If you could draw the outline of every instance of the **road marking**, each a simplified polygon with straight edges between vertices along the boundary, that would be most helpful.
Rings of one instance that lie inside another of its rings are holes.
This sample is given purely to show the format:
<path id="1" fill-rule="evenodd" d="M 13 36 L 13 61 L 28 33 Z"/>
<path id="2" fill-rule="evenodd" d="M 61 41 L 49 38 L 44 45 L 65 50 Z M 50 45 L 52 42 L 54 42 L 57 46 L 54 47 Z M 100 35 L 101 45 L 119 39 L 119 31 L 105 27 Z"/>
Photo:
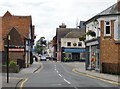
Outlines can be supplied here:
<path id="1" fill-rule="evenodd" d="M 72 84 L 67 80 L 65 79 L 63 80 L 69 84 Z"/>
<path id="2" fill-rule="evenodd" d="M 24 79 L 20 86 L 20 89 L 22 89 L 24 84 L 28 79 Z"/>
<path id="3" fill-rule="evenodd" d="M 20 89 L 22 89 L 25 83 L 28 79 L 27 77 L 26 79 L 24 79 L 20 85 Z M 43 68 L 43 64 L 40 62 L 38 63 L 41 63 L 41 69 L 40 67 L 39 71 L 33 72 L 36 73 L 40 72 Z"/>
<path id="4" fill-rule="evenodd" d="M 59 74 L 60 77 L 63 77 L 61 76 L 63 75 Z"/>
<path id="5" fill-rule="evenodd" d="M 60 73 L 58 71 L 55 72 Z"/>
<path id="6" fill-rule="evenodd" d="M 61 84 L 51 84 L 54 86 L 58 85 L 59 86 L 63 85 Z"/>
<path id="7" fill-rule="evenodd" d="M 117 85 L 120 85 L 120 83 L 117 82 L 104 79 L 94 76 L 84 73 L 79 73 L 81 72 L 76 71 L 76 68 L 73 68 L 72 71 L 78 74 L 92 78 L 100 80 L 106 82 Z"/>
<path id="8" fill-rule="evenodd" d="M 38 61 L 40 64 L 41 65 L 39 69 L 33 73 L 39 73 L 43 68 L 43 64 L 39 61 Z"/>
<path id="9" fill-rule="evenodd" d="M 55 70 L 56 72 L 56 67 Z"/>

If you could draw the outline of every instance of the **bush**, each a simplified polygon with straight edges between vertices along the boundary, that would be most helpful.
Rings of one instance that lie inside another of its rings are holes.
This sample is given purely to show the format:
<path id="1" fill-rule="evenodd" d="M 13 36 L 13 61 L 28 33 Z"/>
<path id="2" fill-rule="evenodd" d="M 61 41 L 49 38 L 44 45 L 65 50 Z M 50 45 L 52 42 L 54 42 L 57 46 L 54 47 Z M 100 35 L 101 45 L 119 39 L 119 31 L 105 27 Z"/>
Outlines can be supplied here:
<path id="1" fill-rule="evenodd" d="M 64 58 L 65 63 L 66 62 L 71 61 L 71 58 L 65 57 Z"/>
<path id="2" fill-rule="evenodd" d="M 13 67 L 17 65 L 17 62 L 16 62 L 12 60 L 11 62 L 10 60 L 9 66 L 11 67 L 12 66 Z"/>

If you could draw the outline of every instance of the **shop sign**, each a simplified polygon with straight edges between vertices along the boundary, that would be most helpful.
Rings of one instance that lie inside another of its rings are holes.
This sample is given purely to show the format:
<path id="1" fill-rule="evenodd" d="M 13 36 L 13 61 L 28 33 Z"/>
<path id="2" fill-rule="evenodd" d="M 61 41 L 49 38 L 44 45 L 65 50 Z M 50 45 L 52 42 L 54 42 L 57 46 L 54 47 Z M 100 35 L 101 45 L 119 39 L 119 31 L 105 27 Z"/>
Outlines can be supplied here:
<path id="1" fill-rule="evenodd" d="M 100 43 L 97 41 L 92 41 L 94 42 L 90 42 L 85 45 L 87 46 L 96 45 Z"/>

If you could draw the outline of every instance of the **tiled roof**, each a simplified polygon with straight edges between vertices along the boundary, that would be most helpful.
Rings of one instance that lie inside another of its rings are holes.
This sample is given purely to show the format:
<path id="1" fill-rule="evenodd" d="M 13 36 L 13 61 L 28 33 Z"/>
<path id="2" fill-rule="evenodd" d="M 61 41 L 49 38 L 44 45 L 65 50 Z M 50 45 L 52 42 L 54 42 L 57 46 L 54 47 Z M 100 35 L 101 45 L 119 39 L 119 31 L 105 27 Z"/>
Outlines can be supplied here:
<path id="1" fill-rule="evenodd" d="M 111 15 L 118 15 L 119 14 L 120 16 L 120 1 L 116 3 L 103 11 L 99 13 L 90 19 L 85 22 L 85 24 L 93 20 L 96 20 L 94 19 L 101 17 L 99 16 L 104 16 L 108 15 L 106 16 Z"/>
<path id="2" fill-rule="evenodd" d="M 78 38 L 83 35 L 84 35 L 85 31 L 85 29 L 80 29 L 76 30 L 73 30 L 68 33 L 63 37 L 65 38 Z"/>
<path id="3" fill-rule="evenodd" d="M 104 15 L 111 14 L 115 14 L 119 13 L 118 10 L 118 4 L 117 3 L 111 6 L 105 10 L 101 12 L 98 14 L 96 15 Z"/>
<path id="4" fill-rule="evenodd" d="M 2 18 L 2 38 L 5 38 L 6 36 L 10 31 L 13 27 L 17 29 L 19 32 L 20 33 L 26 37 L 27 38 L 29 38 L 29 30 L 32 24 L 32 22 L 31 18 L 32 20 L 31 16 L 19 16 L 11 15 L 9 11 L 7 11 Z"/>

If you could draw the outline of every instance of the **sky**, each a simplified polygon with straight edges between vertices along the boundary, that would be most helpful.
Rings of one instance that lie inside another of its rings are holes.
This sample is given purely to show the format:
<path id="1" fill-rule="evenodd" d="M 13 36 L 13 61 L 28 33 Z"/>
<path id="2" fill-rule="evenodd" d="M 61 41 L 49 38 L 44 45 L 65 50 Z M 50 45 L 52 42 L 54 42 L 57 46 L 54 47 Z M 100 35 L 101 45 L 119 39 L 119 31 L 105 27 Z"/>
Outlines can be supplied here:
<path id="1" fill-rule="evenodd" d="M 106 9 L 117 2 L 117 0 L 0 0 L 0 16 L 2 16 L 4 15 L 6 11 L 8 11 L 13 15 L 29 16 L 30 14 L 32 17 L 32 24 L 35 25 L 35 35 L 37 36 L 36 41 L 41 37 L 43 37 L 47 38 L 45 39 L 50 41 L 55 36 L 56 32 L 56 28 L 57 28 L 63 23 L 65 23 L 66 24 L 68 28 L 74 28 L 76 27 L 76 23 L 82 21 L 86 21 L 102 11 Z"/>

